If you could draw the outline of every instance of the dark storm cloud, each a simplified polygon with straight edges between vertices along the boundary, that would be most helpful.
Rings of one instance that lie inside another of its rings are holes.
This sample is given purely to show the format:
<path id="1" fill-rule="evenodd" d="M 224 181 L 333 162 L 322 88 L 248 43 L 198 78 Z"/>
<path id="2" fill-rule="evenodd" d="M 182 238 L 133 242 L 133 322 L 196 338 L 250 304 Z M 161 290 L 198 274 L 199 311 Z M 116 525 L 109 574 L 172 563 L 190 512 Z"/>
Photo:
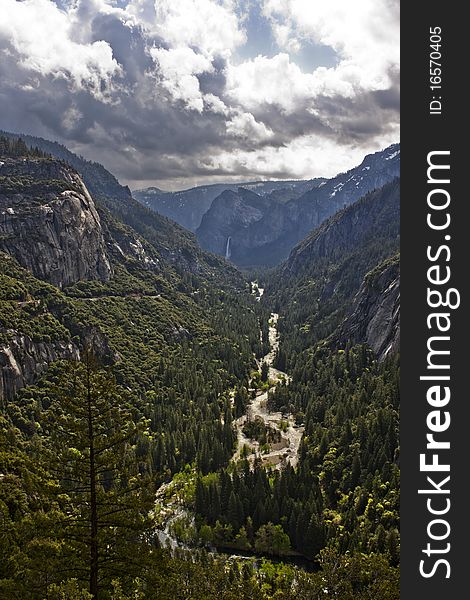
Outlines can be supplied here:
<path id="1" fill-rule="evenodd" d="M 6 59 L 0 62 L 1 92 L 4 108 L 0 117 L 0 127 L 53 138 L 81 151 L 88 157 L 105 162 L 107 166 L 126 179 L 147 179 L 167 177 L 187 171 L 199 171 L 191 157 L 233 148 L 240 143 L 226 135 L 225 116 L 205 111 L 201 114 L 187 109 L 183 102 L 174 102 L 159 83 L 154 62 L 148 52 L 147 43 L 138 27 L 128 27 L 111 15 L 99 15 L 91 21 L 92 41 L 104 39 L 111 45 L 114 57 L 124 70 L 122 76 L 115 78 L 113 90 L 107 103 L 81 89 L 72 91 L 69 81 L 22 70 L 18 65 L 19 57 L 9 46 Z M 213 61 L 214 71 L 199 76 L 201 91 L 220 96 L 225 86 L 225 61 L 219 57 Z M 177 160 L 170 155 L 179 155 Z"/>
<path id="2" fill-rule="evenodd" d="M 323 116 L 327 118 L 329 122 L 335 125 L 325 132 L 326 136 L 334 138 L 340 143 L 352 140 L 359 144 L 367 145 L 371 138 L 389 133 L 397 122 L 399 115 L 399 103 L 395 102 L 400 91 L 392 87 L 379 93 L 375 92 L 360 93 L 353 98 L 346 98 L 339 96 L 328 97 L 320 96 L 316 99 L 316 105 Z"/>
<path id="3" fill-rule="evenodd" d="M 32 73 L 18 67 L 18 56 L 8 46 L 8 55 L 0 63 L 2 109 L 0 127 L 53 138 L 84 151 L 88 145 L 93 146 L 88 154 L 99 160 L 104 155 L 110 168 L 120 165 L 121 176 L 132 179 L 158 177 L 167 174 L 160 171 L 159 162 L 146 159 L 147 153 L 176 153 L 185 158 L 219 143 L 225 131 L 224 120 L 221 116 L 208 113 L 200 115 L 170 101 L 167 93 L 148 72 L 155 71 L 155 66 L 147 51 L 140 29 L 127 27 L 114 17 L 108 15 L 95 18 L 92 23 L 93 39 L 106 39 L 112 46 L 114 56 L 123 67 L 124 75 L 115 80 L 115 88 L 108 103 L 104 103 L 86 90 L 72 90 L 67 80 Z M 206 78 L 206 87 L 214 89 L 224 84 L 223 65 L 219 60 L 219 68 Z M 166 169 L 175 161 L 163 159 L 161 168 Z M 184 160 L 171 170 L 184 168 Z M 134 149 L 134 154 L 127 151 L 128 146 Z M 130 164 L 129 157 L 134 159 Z"/>
<path id="4" fill-rule="evenodd" d="M 393 71 L 390 75 L 392 86 L 385 90 L 379 90 L 372 93 L 378 106 L 384 109 L 394 111 L 397 115 L 400 110 L 400 82 L 399 73 Z"/>
<path id="5" fill-rule="evenodd" d="M 91 42 L 106 40 L 112 48 L 114 57 L 123 68 L 125 73 L 125 78 L 128 88 L 139 82 L 146 70 L 153 68 L 153 62 L 147 51 L 146 42 L 139 27 L 126 26 L 123 22 L 112 15 L 98 15 L 92 20 L 91 27 Z M 155 40 L 161 45 L 163 45 L 163 40 Z"/>
<path id="6" fill-rule="evenodd" d="M 171 44 L 135 21 L 124 19 L 120 12 L 97 12 L 93 2 L 81 1 L 74 17 L 83 23 L 83 29 L 72 26 L 69 40 L 83 50 L 81 65 L 64 62 L 69 67 L 59 68 L 61 56 L 52 65 L 45 59 L 24 63 L 32 47 L 25 43 L 22 49 L 0 28 L 0 128 L 38 135 L 59 141 L 90 159 L 101 162 L 119 177 L 138 186 L 138 182 L 204 177 L 291 177 L 294 171 L 290 165 L 253 160 L 257 152 L 265 153 L 285 148 L 300 137 L 310 135 L 342 144 L 352 142 L 366 146 L 372 138 L 388 133 L 398 119 L 399 101 L 398 77 L 393 75 L 390 89 L 366 92 L 360 89 L 352 99 L 334 95 L 296 97 L 294 106 L 287 111 L 280 97 L 279 103 L 260 101 L 248 109 L 243 100 L 227 90 L 227 74 L 230 68 L 229 55 L 218 52 L 211 53 L 209 66 L 200 67 L 196 61 L 193 72 L 178 71 L 181 65 L 171 63 L 164 68 L 152 52 L 159 48 L 171 52 Z M 195 46 L 187 46 L 195 61 L 209 59 Z M 201 102 L 202 111 L 190 105 L 191 94 Z M 112 51 L 113 65 L 104 47 L 104 41 Z"/>

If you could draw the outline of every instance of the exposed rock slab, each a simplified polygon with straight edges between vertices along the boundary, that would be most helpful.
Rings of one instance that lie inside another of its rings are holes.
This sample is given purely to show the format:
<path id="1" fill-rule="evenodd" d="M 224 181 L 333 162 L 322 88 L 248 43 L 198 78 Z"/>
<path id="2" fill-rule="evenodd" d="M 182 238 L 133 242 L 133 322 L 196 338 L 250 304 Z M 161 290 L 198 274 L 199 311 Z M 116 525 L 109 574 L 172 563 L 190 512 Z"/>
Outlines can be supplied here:
<path id="1" fill-rule="evenodd" d="M 228 240 L 230 240 L 230 259 L 239 266 L 274 265 L 287 257 L 294 246 L 327 219 L 345 207 L 350 206 L 366 194 L 387 184 L 400 175 L 400 147 L 396 144 L 380 152 L 366 156 L 360 165 L 331 179 L 319 183 L 298 197 L 261 196 L 242 188 L 236 192 L 226 191 L 214 199 L 210 208 L 204 215 L 196 233 L 202 247 L 215 253 L 226 256 Z"/>
<path id="2" fill-rule="evenodd" d="M 381 360 L 399 349 L 400 335 L 400 283 L 399 260 L 397 256 L 383 263 L 366 276 L 355 299 L 352 312 L 342 325 L 339 335 L 340 340 L 344 343 L 348 341 L 355 343 L 367 343 Z"/>
<path id="3" fill-rule="evenodd" d="M 21 265 L 27 268 L 37 277 L 62 288 L 81 280 L 108 280 L 113 272 L 108 259 L 100 219 L 94 203 L 79 175 L 72 169 L 59 161 L 48 159 L 19 158 L 3 160 L 0 166 L 0 249 L 15 257 Z"/>
<path id="4" fill-rule="evenodd" d="M 50 363 L 60 359 L 79 360 L 79 349 L 71 341 L 36 342 L 26 335 L 15 335 L 9 341 L 8 345 L 0 346 L 0 399 L 8 401 L 22 388 L 34 382 L 48 367 Z"/>

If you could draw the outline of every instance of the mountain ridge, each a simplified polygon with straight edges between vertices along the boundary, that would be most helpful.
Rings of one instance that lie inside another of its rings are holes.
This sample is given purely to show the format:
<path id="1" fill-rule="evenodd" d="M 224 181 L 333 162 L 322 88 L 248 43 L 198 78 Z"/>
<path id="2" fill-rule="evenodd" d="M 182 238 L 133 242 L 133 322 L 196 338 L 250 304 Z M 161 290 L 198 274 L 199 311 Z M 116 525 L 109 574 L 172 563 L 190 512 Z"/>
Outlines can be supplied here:
<path id="1" fill-rule="evenodd" d="M 225 297 L 238 297 L 245 292 L 245 284 L 240 274 L 232 265 L 201 250 L 191 234 L 175 223 L 150 212 L 149 235 L 150 241 L 120 219 L 118 210 L 111 212 L 103 201 L 95 203 L 77 171 L 64 161 L 47 156 L 37 156 L 26 151 L 21 155 L 2 155 L 0 162 L 0 211 L 3 217 L 0 223 L 0 279 L 4 288 L 0 316 L 2 393 L 9 398 L 46 371 L 49 364 L 61 359 L 78 359 L 81 349 L 88 345 L 102 360 L 120 363 L 128 352 L 122 344 L 130 334 L 136 349 L 139 343 L 135 336 L 155 328 L 162 347 L 181 344 L 185 337 L 199 336 L 212 318 L 209 298 L 222 305 Z M 123 324 L 133 314 L 135 333 L 118 332 L 121 325 L 114 319 L 118 313 Z M 147 330 L 141 331 L 139 323 L 147 321 Z M 142 382 L 152 373 L 149 365 L 148 374 L 141 374 Z M 113 208 L 113 198 L 106 198 L 106 203 Z M 151 227 L 157 222 L 159 229 Z"/>
<path id="2" fill-rule="evenodd" d="M 0 159 L 0 203 L 7 228 L 0 249 L 0 510 L 8 536 L 0 536 L 4 559 L 0 568 L 0 589 L 10 597 L 87 597 L 93 501 L 99 518 L 99 556 L 113 559 L 111 571 L 100 565 L 100 596 L 111 590 L 122 597 L 160 597 L 163 583 L 165 598 L 202 594 L 211 598 L 235 584 L 242 597 L 265 598 L 268 585 L 292 596 L 312 597 L 324 594 L 326 578 L 335 587 L 338 570 L 355 585 L 348 597 L 358 593 L 358 578 L 368 597 L 381 597 L 381 590 L 396 589 L 399 554 L 398 475 L 398 357 L 386 339 L 396 331 L 396 272 L 377 264 L 398 248 L 399 183 L 396 179 L 329 217 L 291 252 L 291 261 L 278 268 L 270 281 L 250 282 L 228 261 L 199 249 L 193 234 L 124 195 L 116 198 L 104 187 L 96 198 L 89 194 L 83 176 L 68 164 L 12 142 L 12 153 Z M 243 188 L 222 193 L 222 201 L 237 207 L 236 223 L 257 224 L 274 199 Z M 102 257 L 109 263 L 110 273 L 73 271 L 76 252 L 90 255 L 80 229 L 87 215 L 94 215 L 94 231 Z M 36 214 L 49 218 L 52 209 L 54 232 L 50 252 L 61 252 L 63 277 L 36 266 L 37 261 L 50 262 L 40 246 L 50 233 Z M 260 555 L 254 566 L 213 555 L 213 548 Z M 267 561 L 273 554 L 287 562 L 304 556 L 317 571 L 313 574 Z M 99 457 L 98 500 L 91 500 L 90 467 L 95 449 Z M 270 445 L 281 444 L 282 460 L 267 471 L 262 464 Z M 240 432 L 259 446 L 259 459 L 248 461 L 249 446 L 241 443 Z M 156 541 L 158 535 L 186 548 L 174 552 Z M 286 447 L 282 439 L 287 427 L 300 444 Z M 101 170 L 87 170 L 87 180 L 98 187 Z M 210 594 L 202 589 L 216 571 L 227 576 L 213 581 Z M 290 201 L 281 193 L 275 202 L 281 212 Z M 77 213 L 63 201 L 72 195 Z M 327 336 L 342 331 L 347 340 Z M 385 360 L 378 360 L 373 351 L 384 352 Z M 250 420 L 255 405 L 260 419 Z M 210 547 L 208 555 L 192 548 Z M 10 145 L 0 138 L 0 151 Z M 115 565 L 123 565 L 116 581 Z"/>
<path id="3" fill-rule="evenodd" d="M 349 313 L 349 308 L 367 273 L 383 261 L 396 253 L 399 247 L 400 222 L 399 217 L 400 182 L 398 178 L 384 186 L 367 194 L 359 200 L 343 209 L 328 219 L 294 248 L 286 261 L 277 268 L 265 292 L 280 312 L 280 330 L 284 337 L 285 345 L 305 349 L 332 335 Z"/>
<path id="4" fill-rule="evenodd" d="M 293 247 L 326 219 L 344 207 L 353 203 L 372 190 L 381 187 L 399 175 L 400 150 L 399 145 L 395 144 L 382 151 L 366 156 L 358 166 L 327 181 L 298 197 L 285 202 L 270 202 L 255 221 L 244 218 L 243 212 L 249 214 L 253 207 L 249 197 L 234 197 L 231 207 L 220 195 L 214 200 L 210 209 L 205 213 L 196 234 L 202 247 L 214 253 L 225 255 L 228 238 L 230 237 L 231 255 L 232 261 L 242 267 L 259 266 L 274 266 L 286 258 Z"/>
<path id="5" fill-rule="evenodd" d="M 361 286 L 354 299 L 350 313 L 346 318 L 333 338 L 334 344 L 339 345 L 354 344 L 358 343 L 367 344 L 381 361 L 398 351 L 400 340 L 400 264 L 399 253 L 382 262 L 366 275 Z"/>
<path id="6" fill-rule="evenodd" d="M 155 187 L 151 187 L 133 191 L 132 195 L 140 202 L 149 208 L 167 217 L 172 219 L 191 231 L 195 232 L 201 223 L 203 216 L 210 208 L 214 199 L 227 190 L 236 191 L 241 188 L 256 192 L 260 195 L 281 194 L 289 198 L 297 196 L 309 189 L 320 184 L 324 181 L 323 177 L 310 180 L 258 181 L 234 183 L 218 183 L 192 187 L 188 189 L 172 192 L 166 192 Z"/>
<path id="7" fill-rule="evenodd" d="M 33 136 L 7 132 L 0 132 L 0 136 L 13 140 L 23 140 L 28 146 L 33 147 L 69 165 L 78 172 L 96 204 L 97 210 L 101 217 L 107 212 L 131 228 L 150 243 L 161 256 L 182 272 L 199 273 L 209 277 L 214 276 L 214 272 L 221 269 L 225 271 L 232 269 L 233 277 L 237 271 L 218 257 L 209 255 L 200 249 L 194 234 L 167 218 L 149 209 L 133 198 L 128 187 L 120 184 L 116 178 L 99 163 L 89 161 L 75 154 L 59 143 Z"/>

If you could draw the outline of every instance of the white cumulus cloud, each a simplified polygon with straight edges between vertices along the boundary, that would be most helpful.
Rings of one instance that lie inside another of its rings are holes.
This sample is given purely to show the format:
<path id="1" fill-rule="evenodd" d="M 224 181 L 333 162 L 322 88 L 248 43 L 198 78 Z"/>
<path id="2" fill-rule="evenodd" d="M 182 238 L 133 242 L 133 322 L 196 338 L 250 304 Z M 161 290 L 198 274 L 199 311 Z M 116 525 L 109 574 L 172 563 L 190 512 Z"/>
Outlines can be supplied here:
<path id="1" fill-rule="evenodd" d="M 268 140 L 273 137 L 274 133 L 263 123 L 257 122 L 253 115 L 250 113 L 245 112 L 236 114 L 226 124 L 227 133 L 238 138 L 245 138 L 252 141 L 259 141 Z"/>
<path id="2" fill-rule="evenodd" d="M 344 93 L 343 80 L 351 85 L 370 90 L 384 89 L 390 85 L 389 73 L 399 66 L 399 33 L 398 4 L 397 0 L 312 0 L 264 0 L 263 9 L 265 15 L 271 19 L 278 43 L 284 47 L 301 46 L 304 41 L 313 41 L 333 48 L 341 59 L 335 68 L 317 70 L 318 89 L 326 94 Z"/>
<path id="3" fill-rule="evenodd" d="M 213 66 L 210 60 L 201 54 L 198 54 L 188 47 L 173 48 L 175 49 L 151 48 L 150 51 L 151 56 L 158 65 L 164 87 L 169 91 L 172 97 L 177 100 L 182 100 L 188 108 L 202 112 L 204 107 L 203 97 L 197 76 L 203 73 L 211 73 L 213 70 Z"/>
<path id="4" fill-rule="evenodd" d="M 230 66 L 227 71 L 227 91 L 233 101 L 239 103 L 247 109 L 252 110 L 265 103 L 278 105 L 288 112 L 294 111 L 300 103 L 313 98 L 315 93 L 315 80 L 313 75 L 303 73 L 299 67 L 291 61 L 288 53 L 281 53 L 271 58 L 259 56 L 235 66 Z"/>
<path id="5" fill-rule="evenodd" d="M 99 40 L 92 43 L 78 43 L 74 41 L 72 24 L 66 13 L 58 9 L 57 5 L 49 0 L 27 0 L 20 2 L 13 0 L 2 0 L 2 17 L 0 21 L 0 39 L 5 39 L 18 54 L 19 67 L 41 75 L 67 79 L 76 87 L 86 87 L 99 96 L 103 90 L 103 85 L 109 84 L 112 77 L 120 73 L 120 66 L 114 58 L 111 46 L 105 40 Z"/>
<path id="6" fill-rule="evenodd" d="M 229 55 L 231 51 L 244 42 L 246 38 L 245 34 L 235 10 L 236 4 L 229 0 L 132 0 L 127 5 L 126 12 L 133 16 L 149 30 L 173 47 L 193 47 L 208 55 Z"/>

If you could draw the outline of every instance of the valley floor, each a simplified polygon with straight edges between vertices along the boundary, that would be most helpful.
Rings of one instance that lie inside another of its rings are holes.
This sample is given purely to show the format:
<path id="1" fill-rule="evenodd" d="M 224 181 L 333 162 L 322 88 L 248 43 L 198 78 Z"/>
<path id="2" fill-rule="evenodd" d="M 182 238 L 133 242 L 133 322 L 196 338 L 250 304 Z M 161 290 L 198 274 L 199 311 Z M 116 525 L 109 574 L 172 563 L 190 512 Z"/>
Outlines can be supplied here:
<path id="1" fill-rule="evenodd" d="M 280 469 L 289 464 L 294 468 L 298 462 L 298 451 L 305 428 L 295 423 L 294 415 L 269 411 L 267 406 L 269 393 L 273 391 L 278 383 L 284 381 L 289 382 L 289 377 L 286 373 L 276 369 L 273 365 L 279 346 L 279 335 L 277 327 L 279 315 L 272 312 L 269 324 L 269 334 L 270 352 L 257 362 L 259 372 L 264 361 L 269 367 L 268 379 L 269 388 L 257 394 L 248 406 L 246 414 L 233 422 L 237 433 L 237 448 L 231 460 L 236 462 L 243 457 L 243 452 L 247 453 L 247 459 L 253 465 L 257 457 L 261 458 L 263 466 Z M 191 511 L 186 508 L 184 497 L 184 487 L 189 481 L 184 482 L 182 489 L 175 481 L 161 485 L 157 492 L 156 503 L 158 512 L 156 534 L 161 544 L 172 549 L 190 547 L 175 532 L 179 522 L 185 523 L 184 528 L 190 528 L 194 521 Z M 268 428 L 280 433 L 280 442 L 269 445 L 269 450 L 263 452 L 259 442 L 246 436 L 243 429 L 247 422 L 259 419 Z"/>
<path id="2" fill-rule="evenodd" d="M 279 314 L 272 313 L 269 325 L 270 352 L 258 362 L 259 370 L 264 361 L 269 367 L 269 389 L 258 394 L 248 407 L 247 414 L 234 421 L 237 430 L 238 444 L 233 460 L 240 460 L 243 450 L 251 452 L 248 456 L 249 462 L 254 462 L 255 458 L 260 452 L 260 446 L 258 442 L 247 437 L 243 430 L 244 425 L 249 421 L 260 419 L 266 426 L 280 432 L 281 438 L 280 442 L 270 445 L 270 451 L 262 454 L 262 462 L 264 466 L 275 466 L 279 468 L 288 463 L 295 467 L 298 461 L 298 451 L 303 434 L 304 428 L 296 425 L 293 414 L 284 415 L 279 412 L 270 412 L 267 407 L 269 393 L 274 389 L 277 384 L 283 380 L 288 381 L 290 377 L 285 373 L 274 368 L 273 364 L 279 345 L 279 336 L 277 326 Z"/>

